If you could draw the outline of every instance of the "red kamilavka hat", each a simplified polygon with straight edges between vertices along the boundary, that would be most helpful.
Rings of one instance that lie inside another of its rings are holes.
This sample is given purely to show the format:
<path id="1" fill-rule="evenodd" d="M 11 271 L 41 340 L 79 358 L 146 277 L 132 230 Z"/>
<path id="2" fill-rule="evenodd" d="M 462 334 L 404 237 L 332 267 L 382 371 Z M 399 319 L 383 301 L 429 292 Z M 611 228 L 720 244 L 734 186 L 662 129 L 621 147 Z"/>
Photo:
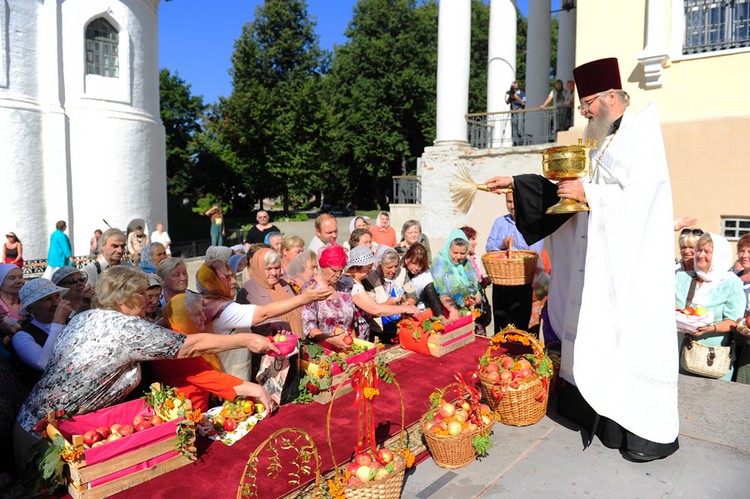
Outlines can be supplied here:
<path id="1" fill-rule="evenodd" d="M 622 89 L 618 62 L 616 58 L 606 58 L 589 62 L 575 68 L 573 72 L 579 98 L 580 99 L 611 89 Z"/>

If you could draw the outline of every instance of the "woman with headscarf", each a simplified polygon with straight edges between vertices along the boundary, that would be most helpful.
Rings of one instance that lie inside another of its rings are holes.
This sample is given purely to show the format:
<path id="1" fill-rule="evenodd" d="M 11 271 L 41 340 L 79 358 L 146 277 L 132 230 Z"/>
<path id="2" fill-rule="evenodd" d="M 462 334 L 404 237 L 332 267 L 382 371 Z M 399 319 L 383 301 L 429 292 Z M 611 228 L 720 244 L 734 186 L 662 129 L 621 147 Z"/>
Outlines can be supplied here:
<path id="1" fill-rule="evenodd" d="M 156 274 L 159 263 L 167 258 L 166 248 L 163 244 L 156 242 L 145 245 L 141 252 L 138 267 L 147 274 Z"/>
<path id="2" fill-rule="evenodd" d="M 341 349 L 347 348 L 342 339 L 347 330 L 356 328 L 356 310 L 350 290 L 340 279 L 347 263 L 347 255 L 342 246 L 335 244 L 323 249 L 318 260 L 319 273 L 302 287 L 303 293 L 311 290 L 324 291 L 328 293 L 328 298 L 322 301 L 310 303 L 304 306 L 302 310 L 303 330 L 305 337 L 317 342 L 325 341 Z"/>
<path id="3" fill-rule="evenodd" d="M 24 284 L 21 269 L 13 264 L 0 264 L 0 333 L 3 345 L 0 348 L 0 354 L 9 361 L 9 350 L 12 336 L 16 331 L 20 330 L 21 314 L 22 305 L 19 297 L 19 293 Z"/>
<path id="4" fill-rule="evenodd" d="M 204 263 L 196 274 L 197 287 L 204 299 L 204 310 L 206 317 L 206 331 L 222 334 L 231 334 L 236 330 L 247 329 L 264 322 L 270 318 L 286 314 L 293 310 L 309 303 L 327 298 L 331 292 L 327 290 L 309 290 L 298 296 L 262 305 L 242 304 L 234 302 L 236 277 L 231 267 L 223 260 L 215 260 Z M 238 350 L 222 353 L 221 360 L 225 372 L 250 381 L 251 355 L 247 352 Z"/>
<path id="5" fill-rule="evenodd" d="M 699 328 L 695 333 L 690 333 L 697 342 L 710 346 L 730 346 L 732 343 L 736 320 L 745 314 L 746 300 L 740 279 L 731 269 L 734 260 L 730 243 L 722 236 L 711 233 L 704 233 L 698 240 L 695 248 L 694 261 L 695 276 L 685 271 L 676 272 L 675 279 L 676 288 L 675 301 L 678 308 L 683 309 L 689 306 L 703 307 L 714 316 L 714 323 Z M 733 373 L 733 367 L 731 363 L 728 372 L 721 379 L 731 381 Z M 692 299 L 688 302 L 691 286 L 693 290 Z"/>
<path id="6" fill-rule="evenodd" d="M 255 398 L 272 412 L 278 401 L 271 398 L 262 386 L 244 380 L 221 371 L 221 364 L 216 354 L 210 353 L 199 357 L 171 360 L 158 360 L 151 363 L 154 378 L 163 384 L 173 387 L 190 399 L 194 407 L 204 411 L 209 408 L 210 394 L 226 399 L 233 400 L 238 396 Z M 205 332 L 205 319 L 200 294 L 178 294 L 166 305 L 163 312 L 163 318 L 167 326 L 174 331 L 186 335 Z"/>
<path id="7" fill-rule="evenodd" d="M 450 320 L 455 320 L 460 316 L 459 309 L 480 303 L 478 279 L 472 263 L 467 257 L 469 249 L 469 242 L 464 232 L 458 229 L 453 229 L 450 234 L 445 244 L 433 262 L 430 270 L 433 276 L 433 282 L 436 290 L 440 296 L 441 302 L 448 311 Z"/>

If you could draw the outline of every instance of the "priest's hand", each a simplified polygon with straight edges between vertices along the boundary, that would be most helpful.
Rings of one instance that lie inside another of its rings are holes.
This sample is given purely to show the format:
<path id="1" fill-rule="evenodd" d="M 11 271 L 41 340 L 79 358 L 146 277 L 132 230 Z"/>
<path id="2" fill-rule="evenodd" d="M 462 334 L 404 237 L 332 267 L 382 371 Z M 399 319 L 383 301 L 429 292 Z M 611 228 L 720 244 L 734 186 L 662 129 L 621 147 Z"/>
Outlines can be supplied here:
<path id="1" fill-rule="evenodd" d="M 483 183 L 487 186 L 491 192 L 494 192 L 498 194 L 502 193 L 502 190 L 505 189 L 512 188 L 513 184 L 513 177 L 496 176 L 489 179 Z"/>
<path id="2" fill-rule="evenodd" d="M 557 193 L 558 197 L 565 199 L 572 199 L 579 202 L 586 202 L 586 195 L 582 183 L 576 179 L 568 179 L 566 180 L 560 180 L 557 185 L 558 188 Z"/>

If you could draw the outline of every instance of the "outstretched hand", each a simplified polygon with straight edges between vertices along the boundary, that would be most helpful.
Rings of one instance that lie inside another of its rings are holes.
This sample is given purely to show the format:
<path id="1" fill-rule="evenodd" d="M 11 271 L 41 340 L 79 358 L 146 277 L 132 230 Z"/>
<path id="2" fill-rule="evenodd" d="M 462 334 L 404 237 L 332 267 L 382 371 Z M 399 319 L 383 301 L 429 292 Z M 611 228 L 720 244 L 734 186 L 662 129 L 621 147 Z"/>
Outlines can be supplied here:
<path id="1" fill-rule="evenodd" d="M 506 176 L 498 176 L 487 179 L 484 183 L 488 187 L 490 191 L 498 194 L 502 193 L 502 190 L 512 188 L 513 178 Z"/>

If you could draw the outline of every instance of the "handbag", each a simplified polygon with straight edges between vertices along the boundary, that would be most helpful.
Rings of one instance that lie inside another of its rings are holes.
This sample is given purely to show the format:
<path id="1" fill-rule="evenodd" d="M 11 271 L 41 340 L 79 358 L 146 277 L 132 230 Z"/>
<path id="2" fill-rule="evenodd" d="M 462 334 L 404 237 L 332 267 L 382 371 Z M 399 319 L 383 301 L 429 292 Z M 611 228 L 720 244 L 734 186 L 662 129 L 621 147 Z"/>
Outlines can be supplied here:
<path id="1" fill-rule="evenodd" d="M 475 318 L 475 323 L 476 323 L 484 327 L 488 326 L 492 320 L 492 311 L 490 303 L 486 295 L 484 288 L 480 288 L 481 301 L 478 306 L 480 313 L 479 317 Z"/>
<path id="2" fill-rule="evenodd" d="M 693 339 L 686 335 L 683 341 L 680 359 L 680 365 L 687 372 L 711 378 L 720 378 L 727 374 L 731 361 L 731 346 L 709 346 L 701 343 Z"/>
<path id="3" fill-rule="evenodd" d="M 710 378 L 720 378 L 727 374 L 731 361 L 731 346 L 711 346 L 703 344 L 686 334 L 681 347 L 680 362 L 680 366 L 687 372 Z M 691 283 L 685 303 L 687 307 L 693 298 L 697 284 L 697 278 L 694 277 Z"/>

